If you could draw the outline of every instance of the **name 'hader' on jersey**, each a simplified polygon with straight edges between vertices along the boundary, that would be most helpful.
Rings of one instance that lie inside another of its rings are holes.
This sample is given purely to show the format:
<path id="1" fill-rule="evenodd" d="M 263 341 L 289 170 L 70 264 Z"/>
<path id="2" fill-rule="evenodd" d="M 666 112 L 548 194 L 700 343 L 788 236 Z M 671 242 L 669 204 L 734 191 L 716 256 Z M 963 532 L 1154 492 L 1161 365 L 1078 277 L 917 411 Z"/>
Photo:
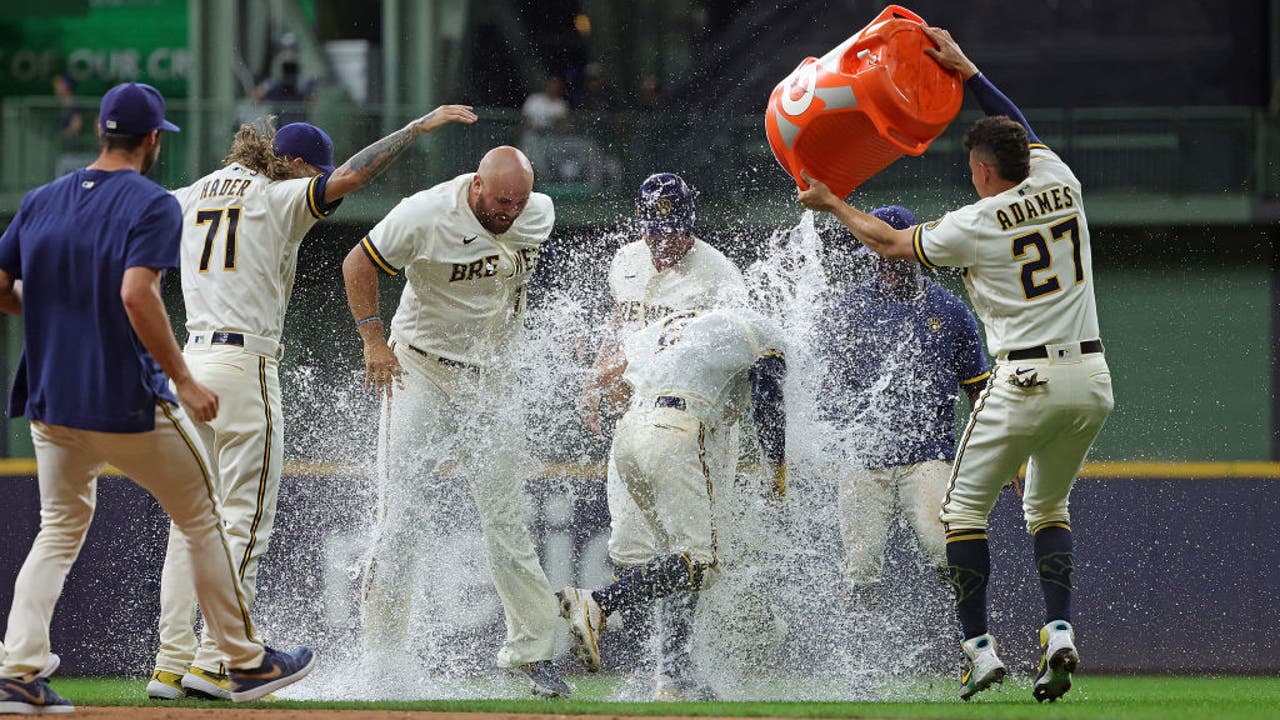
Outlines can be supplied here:
<path id="1" fill-rule="evenodd" d="M 253 181 L 252 179 L 215 179 L 204 182 L 201 188 L 199 199 L 202 200 L 213 197 L 231 196 L 238 197 L 244 197 L 246 191 Z"/>
<path id="2" fill-rule="evenodd" d="M 452 263 L 452 270 L 450 275 L 449 282 L 465 281 L 492 277 L 497 274 L 501 257 L 495 253 L 467 263 Z M 539 255 L 539 249 L 531 247 L 514 249 L 513 258 L 514 262 L 511 274 L 507 277 L 513 278 L 532 271 L 536 265 Z"/>
<path id="3" fill-rule="evenodd" d="M 1070 187 L 1059 186 L 1042 191 L 1031 197 L 1023 198 L 996 211 L 995 216 L 1002 230 L 1007 230 L 1039 216 L 1075 206 L 1075 200 Z"/>

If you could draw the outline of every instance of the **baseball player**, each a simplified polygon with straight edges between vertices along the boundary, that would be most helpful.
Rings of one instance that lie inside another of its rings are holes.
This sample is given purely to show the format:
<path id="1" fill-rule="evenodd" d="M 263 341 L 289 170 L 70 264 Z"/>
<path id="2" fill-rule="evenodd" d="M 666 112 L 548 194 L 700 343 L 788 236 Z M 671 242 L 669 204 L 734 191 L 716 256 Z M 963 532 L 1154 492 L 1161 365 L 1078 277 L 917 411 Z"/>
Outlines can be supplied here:
<path id="1" fill-rule="evenodd" d="M 781 333 L 760 315 L 745 310 L 723 309 L 702 313 L 694 311 L 677 312 L 631 335 L 624 343 L 621 377 L 633 389 L 629 407 L 615 429 L 611 455 L 623 484 L 656 539 L 657 555 L 648 562 L 621 570 L 612 584 L 593 591 L 567 586 L 561 594 L 561 609 L 573 632 L 575 653 L 588 671 L 598 671 L 601 661 L 598 639 L 609 613 L 683 591 L 696 592 L 707 586 L 717 565 L 716 531 L 711 512 L 718 488 L 708 466 L 706 440 L 713 429 L 733 421 L 734 408 L 743 408 L 747 388 L 764 458 L 774 470 L 774 492 L 779 498 L 785 491 L 785 416 L 783 404 L 784 357 Z"/>
<path id="2" fill-rule="evenodd" d="M 988 116 L 975 122 L 965 136 L 972 181 L 980 200 L 929 223 L 900 231 L 844 203 L 818 181 L 798 195 L 804 206 L 831 212 L 863 242 L 885 258 L 915 258 L 926 267 L 945 265 L 964 268 L 966 288 L 987 332 L 987 345 L 998 360 L 961 439 L 940 515 L 946 534 L 948 567 L 970 667 L 963 677 L 959 695 L 966 700 L 1006 675 L 987 625 L 986 588 L 989 569 L 987 518 L 1001 488 L 1027 462 L 1023 507 L 1046 607 L 1046 623 L 1040 630 L 1041 662 L 1032 690 L 1036 700 L 1055 700 L 1069 690 L 1078 659 L 1070 615 L 1073 559 L 1068 497 L 1083 460 L 1113 407 L 1111 379 L 1100 339 L 1093 289 L 1090 240 L 1080 183 L 1067 165 L 1038 139 L 1017 107 L 981 74 L 944 29 L 924 29 L 936 46 L 925 51 L 947 69 L 960 72 Z"/>
<path id="3" fill-rule="evenodd" d="M 636 197 L 637 228 L 643 237 L 618 249 L 611 263 L 608 279 L 614 307 L 602 346 L 581 394 L 580 408 L 586 425 L 596 435 L 602 434 L 601 411 L 603 390 L 614 382 L 605 368 L 616 367 L 620 357 L 619 345 L 632 333 L 675 311 L 699 310 L 744 304 L 747 290 L 740 269 L 720 252 L 692 234 L 696 218 L 695 193 L 679 175 L 664 172 L 651 175 L 641 184 Z M 664 598 L 659 604 L 660 629 L 654 695 L 658 700 L 680 700 L 678 689 L 689 684 L 679 679 L 690 675 L 689 636 L 697 594 L 681 593 Z M 638 567 L 658 557 L 657 541 L 643 514 L 623 485 L 611 456 L 607 472 L 607 500 L 611 518 L 609 555 L 617 570 Z M 711 472 L 722 487 L 730 487 L 737 467 L 738 439 L 736 429 L 718 426 L 707 442 Z M 645 641 L 652 631 L 652 607 L 640 606 L 626 611 L 623 624 Z M 603 404 L 613 413 L 608 398 Z"/>
<path id="4" fill-rule="evenodd" d="M 293 122 L 275 131 L 268 121 L 265 134 L 250 124 L 240 127 L 223 167 L 175 193 L 183 211 L 182 274 L 188 336 L 184 354 L 196 378 L 213 389 L 222 400 L 218 418 L 195 424 L 209 455 L 230 545 L 247 604 L 255 600 L 258 563 L 269 547 L 283 460 L 283 412 L 278 375 L 282 331 L 302 238 L 318 220 L 331 214 L 344 196 L 365 186 L 422 136 L 452 122 L 474 123 L 470 106 L 444 105 L 358 152 L 335 170 L 331 140 L 319 127 Z M 190 582 L 189 557 L 172 529 L 161 586 L 160 647 L 147 691 L 153 699 L 174 699 L 185 694 L 217 700 L 229 697 L 225 658 L 207 636 L 198 646 L 193 627 L 195 601 Z"/>
<path id="5" fill-rule="evenodd" d="M 859 251 L 872 265 L 871 277 L 852 288 L 824 316 L 817 353 L 825 366 L 821 402 L 823 418 L 838 428 L 845 461 L 839 465 L 839 518 L 844 549 L 843 574 L 855 596 L 874 596 L 881 577 L 888 530 L 896 501 L 926 556 L 940 571 L 946 564 L 945 539 L 938 515 L 955 453 L 954 411 L 958 387 L 973 405 L 990 374 L 974 316 L 957 297 L 919 271 L 919 264 L 910 260 L 884 260 L 864 249 Z M 874 209 L 870 214 L 899 230 L 915 225 L 915 215 L 899 205 Z"/>
<path id="6" fill-rule="evenodd" d="M 532 192 L 533 170 L 523 152 L 504 145 L 487 152 L 477 169 L 404 199 L 354 247 L 343 263 L 348 301 L 364 344 L 366 384 L 383 394 L 377 468 L 381 510 L 379 514 L 373 554 L 365 572 L 362 617 L 366 645 L 371 653 L 393 652 L 406 646 L 412 590 L 411 559 L 422 551 L 421 539 L 448 527 L 456 513 L 437 499 L 455 480 L 439 473 L 441 464 L 451 460 L 463 473 L 481 520 L 493 579 L 505 611 L 507 634 L 497 665 L 525 672 L 538 696 L 568 696 L 571 690 L 552 668 L 557 609 L 525 522 L 523 426 L 518 390 L 506 359 L 517 339 L 527 285 L 554 224 L 554 208 L 548 195 Z M 378 311 L 378 273 L 407 278 L 387 341 Z"/>
<path id="7" fill-rule="evenodd" d="M 184 406 L 199 423 L 213 420 L 220 410 L 219 396 L 190 372 L 172 333 L 159 288 L 164 269 L 178 266 L 182 218 L 177 200 L 143 176 L 159 156 L 162 133 L 179 130 L 164 118 L 164 98 L 151 86 L 130 83 L 117 86 L 103 96 L 99 117 L 99 156 L 93 164 L 28 193 L 0 241 L 0 311 L 23 316 L 25 346 L 10 398 L 9 415 L 29 417 L 41 492 L 41 528 L 16 583 L 0 668 L 0 713 L 48 714 L 73 712 L 73 706 L 53 692 L 40 674 L 49 662 L 49 624 L 64 582 L 88 531 L 95 504 L 97 476 L 110 462 L 151 493 L 170 516 L 191 559 L 192 581 L 211 633 L 230 670 L 230 698 L 237 701 L 255 700 L 308 674 L 314 657 L 307 647 L 284 652 L 264 648 L 253 625 L 228 546 L 205 451 Z"/>

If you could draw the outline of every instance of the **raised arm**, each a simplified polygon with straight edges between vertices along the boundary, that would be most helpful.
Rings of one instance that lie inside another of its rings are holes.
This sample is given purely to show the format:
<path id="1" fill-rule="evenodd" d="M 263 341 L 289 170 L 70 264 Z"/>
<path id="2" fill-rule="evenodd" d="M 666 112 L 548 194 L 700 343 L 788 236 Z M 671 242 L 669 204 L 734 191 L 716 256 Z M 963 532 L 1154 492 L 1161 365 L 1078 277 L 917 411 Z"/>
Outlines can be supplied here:
<path id="1" fill-rule="evenodd" d="M 335 202 L 346 195 L 363 187 L 384 171 L 397 158 L 421 135 L 432 132 L 452 122 L 471 124 L 478 120 L 470 105 L 443 105 L 361 150 L 335 169 L 326 182 L 324 200 L 326 204 Z"/>
<path id="2" fill-rule="evenodd" d="M 925 47 L 925 52 L 946 69 L 959 72 L 969 90 L 987 115 L 1004 115 L 1023 125 L 1027 132 L 1030 143 L 1040 143 L 1025 117 L 1014 103 L 997 88 L 979 70 L 976 65 L 966 57 L 948 31 L 940 28 L 926 26 L 923 30 L 938 47 L 934 48 Z"/>
<path id="3" fill-rule="evenodd" d="M 891 259 L 914 259 L 913 238 L 914 228 L 896 229 L 876 217 L 853 208 L 834 194 L 827 185 L 811 177 L 802 169 L 802 179 L 809 184 L 809 188 L 798 191 L 798 201 L 807 208 L 831 213 L 860 241 L 869 248 L 883 257 Z"/>

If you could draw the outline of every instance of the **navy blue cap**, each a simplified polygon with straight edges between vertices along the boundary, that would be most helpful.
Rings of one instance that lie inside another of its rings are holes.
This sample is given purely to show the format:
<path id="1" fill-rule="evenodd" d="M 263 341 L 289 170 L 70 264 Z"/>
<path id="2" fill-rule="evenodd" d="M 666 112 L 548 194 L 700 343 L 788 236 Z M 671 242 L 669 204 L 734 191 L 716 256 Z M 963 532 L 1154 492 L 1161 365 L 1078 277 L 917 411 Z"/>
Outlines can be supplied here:
<path id="1" fill-rule="evenodd" d="M 646 235 L 661 235 L 690 232 L 694 227 L 696 216 L 694 200 L 696 193 L 680 176 L 673 173 L 658 173 L 648 177 L 639 188 L 636 199 L 637 228 Z"/>
<path id="2" fill-rule="evenodd" d="M 916 218 L 912 212 L 904 207 L 897 205 L 890 205 L 872 210 L 869 214 L 879 219 L 888 224 L 895 229 L 902 230 L 917 224 Z"/>
<path id="3" fill-rule="evenodd" d="M 274 139 L 274 148 L 277 155 L 301 159 L 327 173 L 333 171 L 333 145 L 329 136 L 317 126 L 304 122 L 288 123 L 277 130 Z"/>
<path id="4" fill-rule="evenodd" d="M 163 96 L 152 86 L 141 83 L 124 83 L 111 88 L 102 98 L 99 115 L 99 127 L 104 132 L 132 136 L 143 136 L 155 130 L 178 132 L 180 128 L 164 118 L 165 104 Z"/>

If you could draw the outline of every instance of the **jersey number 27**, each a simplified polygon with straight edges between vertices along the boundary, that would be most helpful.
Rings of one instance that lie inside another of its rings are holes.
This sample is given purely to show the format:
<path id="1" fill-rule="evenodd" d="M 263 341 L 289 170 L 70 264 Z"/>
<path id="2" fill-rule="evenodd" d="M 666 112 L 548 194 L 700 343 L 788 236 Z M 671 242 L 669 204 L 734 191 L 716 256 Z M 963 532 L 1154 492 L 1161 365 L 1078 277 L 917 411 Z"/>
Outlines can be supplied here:
<path id="1" fill-rule="evenodd" d="M 1051 265 L 1052 259 L 1049 243 L 1042 232 L 1038 230 L 1015 238 L 1012 242 L 1012 253 L 1014 260 L 1026 257 L 1030 249 L 1035 249 L 1035 257 L 1028 260 L 1021 265 L 1020 279 L 1025 298 L 1031 300 L 1041 296 L 1053 293 L 1061 289 L 1061 284 L 1057 275 L 1053 275 L 1038 283 L 1035 276 L 1037 272 L 1047 269 Z M 1048 228 L 1054 242 L 1069 237 L 1072 247 L 1072 257 L 1074 268 L 1075 284 L 1084 281 L 1078 214 L 1073 216 Z"/>
<path id="2" fill-rule="evenodd" d="M 227 219 L 223 269 L 231 271 L 236 269 L 236 246 L 238 225 L 242 211 L 242 207 L 230 207 L 223 209 L 200 210 L 196 215 L 196 225 L 208 225 L 199 264 L 199 272 L 207 272 L 209 268 L 214 242 L 220 228 L 224 213 Z"/>

